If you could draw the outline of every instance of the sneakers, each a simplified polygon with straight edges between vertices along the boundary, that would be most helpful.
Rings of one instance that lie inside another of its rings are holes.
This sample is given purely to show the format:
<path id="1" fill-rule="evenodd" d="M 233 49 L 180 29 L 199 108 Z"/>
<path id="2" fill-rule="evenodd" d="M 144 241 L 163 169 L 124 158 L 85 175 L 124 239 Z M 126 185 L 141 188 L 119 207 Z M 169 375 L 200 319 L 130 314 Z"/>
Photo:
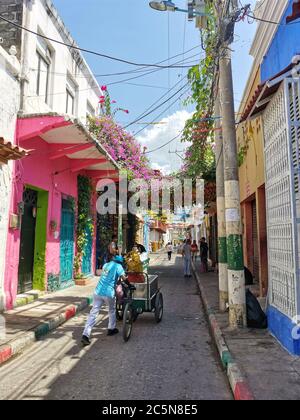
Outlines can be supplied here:
<path id="1" fill-rule="evenodd" d="M 113 330 L 109 329 L 107 331 L 107 336 L 111 336 L 115 335 L 119 333 L 119 331 L 116 327 L 115 329 L 111 329 Z"/>
<path id="2" fill-rule="evenodd" d="M 82 336 L 81 342 L 83 346 L 89 346 L 91 344 L 90 339 L 86 336 Z"/>

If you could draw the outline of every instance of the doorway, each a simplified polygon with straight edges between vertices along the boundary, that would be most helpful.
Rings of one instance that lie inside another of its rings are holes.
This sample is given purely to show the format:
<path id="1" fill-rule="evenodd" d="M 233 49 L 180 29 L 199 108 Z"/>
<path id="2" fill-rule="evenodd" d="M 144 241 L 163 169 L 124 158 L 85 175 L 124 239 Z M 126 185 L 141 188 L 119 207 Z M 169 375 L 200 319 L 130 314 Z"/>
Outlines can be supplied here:
<path id="1" fill-rule="evenodd" d="M 23 212 L 21 229 L 20 250 L 18 277 L 18 293 L 24 293 L 33 289 L 33 268 L 34 264 L 35 242 L 36 220 L 38 192 L 31 189 L 27 188 L 26 189 L 23 194 L 24 211 Z"/>
<path id="2" fill-rule="evenodd" d="M 61 282 L 65 283 L 73 279 L 74 253 L 75 239 L 74 241 L 75 222 L 75 218 L 73 206 L 72 201 L 67 199 L 62 199 L 62 207 L 60 245 L 60 260 Z"/>

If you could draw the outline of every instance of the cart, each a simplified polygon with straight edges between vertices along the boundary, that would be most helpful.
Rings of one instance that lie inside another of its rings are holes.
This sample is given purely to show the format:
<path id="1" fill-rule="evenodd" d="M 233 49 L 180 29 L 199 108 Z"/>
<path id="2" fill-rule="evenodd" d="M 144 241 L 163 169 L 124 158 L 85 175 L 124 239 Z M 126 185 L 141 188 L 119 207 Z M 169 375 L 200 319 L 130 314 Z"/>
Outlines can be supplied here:
<path id="1" fill-rule="evenodd" d="M 163 315 L 163 296 L 159 288 L 158 281 L 158 275 L 149 275 L 146 273 L 127 273 L 129 281 L 126 288 L 126 296 L 122 302 L 117 302 L 117 317 L 119 320 L 123 320 L 123 338 L 126 343 L 129 340 L 132 332 L 133 324 L 139 316 L 144 313 L 153 313 L 157 323 L 161 322 Z"/>

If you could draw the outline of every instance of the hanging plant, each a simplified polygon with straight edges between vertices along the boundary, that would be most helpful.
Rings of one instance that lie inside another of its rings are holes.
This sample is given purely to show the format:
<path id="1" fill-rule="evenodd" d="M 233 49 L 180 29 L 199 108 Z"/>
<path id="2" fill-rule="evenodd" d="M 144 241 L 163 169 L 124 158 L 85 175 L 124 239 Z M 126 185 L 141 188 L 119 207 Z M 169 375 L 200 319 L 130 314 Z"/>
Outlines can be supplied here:
<path id="1" fill-rule="evenodd" d="M 111 156 L 127 174 L 129 179 L 138 178 L 142 178 L 146 180 L 150 180 L 154 173 L 150 166 L 150 163 L 143 151 L 141 146 L 135 138 L 114 121 L 112 115 L 103 115 L 99 117 L 90 117 L 88 121 L 90 131 L 100 142 Z"/>
<path id="2" fill-rule="evenodd" d="M 77 250 L 74 264 L 75 276 L 77 279 L 82 277 L 82 260 L 85 254 L 85 249 L 88 243 L 88 237 L 94 233 L 94 225 L 93 221 L 91 208 L 92 190 L 92 185 L 90 179 L 87 177 L 79 175 L 78 178 L 78 202 L 77 225 L 77 233 L 76 248 Z"/>
<path id="3" fill-rule="evenodd" d="M 188 73 L 188 78 L 191 88 L 191 96 L 184 102 L 187 104 L 194 104 L 196 109 L 192 117 L 186 123 L 181 141 L 191 143 L 185 156 L 185 160 L 181 172 L 194 178 L 201 176 L 210 180 L 215 176 L 214 160 L 214 156 L 211 152 L 212 144 L 211 140 L 214 127 L 215 118 L 214 111 L 214 95 L 215 87 L 218 82 L 216 75 L 216 70 L 218 67 L 218 54 L 219 40 L 216 20 L 214 17 L 214 5 L 212 1 L 206 0 L 206 7 L 207 11 L 210 16 L 207 27 L 201 30 L 201 34 L 202 48 L 205 52 L 205 56 L 198 65 L 191 68 Z"/>

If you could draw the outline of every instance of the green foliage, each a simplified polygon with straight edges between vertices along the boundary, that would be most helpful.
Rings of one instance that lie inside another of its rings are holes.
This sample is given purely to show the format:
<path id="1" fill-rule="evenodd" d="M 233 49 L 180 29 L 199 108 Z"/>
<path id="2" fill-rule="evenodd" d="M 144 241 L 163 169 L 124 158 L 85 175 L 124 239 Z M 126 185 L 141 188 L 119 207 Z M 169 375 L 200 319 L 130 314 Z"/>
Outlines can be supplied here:
<path id="1" fill-rule="evenodd" d="M 85 254 L 85 248 L 88 242 L 88 238 L 89 234 L 93 234 L 94 230 L 94 226 L 91 209 L 92 187 L 91 182 L 89 178 L 84 176 L 78 176 L 78 203 L 77 226 L 77 240 L 76 244 L 77 248 L 77 251 L 74 264 L 75 272 L 75 277 L 78 278 L 82 276 L 81 271 L 82 259 Z"/>
<path id="2" fill-rule="evenodd" d="M 209 20 L 207 28 L 202 30 L 202 46 L 206 56 L 201 60 L 199 65 L 189 70 L 188 77 L 191 87 L 192 94 L 185 104 L 195 104 L 196 109 L 191 119 L 187 120 L 181 141 L 193 143 L 188 149 L 185 158 L 185 162 L 182 171 L 186 174 L 193 177 L 202 176 L 206 179 L 210 180 L 214 178 L 215 174 L 215 163 L 211 140 L 214 124 L 214 89 L 216 82 L 215 77 L 217 65 L 216 52 L 218 49 L 218 34 L 216 22 L 214 15 L 213 1 L 207 1 L 207 10 L 211 17 Z"/>
<path id="3" fill-rule="evenodd" d="M 204 149 L 197 143 L 193 143 L 188 149 L 186 153 L 186 158 L 188 162 L 185 165 L 184 171 L 184 175 L 194 179 L 200 176 L 204 179 L 208 181 L 214 181 L 216 173 L 216 167 L 215 154 L 211 143 L 208 143 Z"/>
<path id="4" fill-rule="evenodd" d="M 33 288 L 37 290 L 45 290 L 46 274 L 46 253 L 47 231 L 48 202 L 48 193 L 43 191 L 38 191 L 38 204 L 37 202 L 38 209 L 36 223 L 35 247 L 34 264 Z"/>

